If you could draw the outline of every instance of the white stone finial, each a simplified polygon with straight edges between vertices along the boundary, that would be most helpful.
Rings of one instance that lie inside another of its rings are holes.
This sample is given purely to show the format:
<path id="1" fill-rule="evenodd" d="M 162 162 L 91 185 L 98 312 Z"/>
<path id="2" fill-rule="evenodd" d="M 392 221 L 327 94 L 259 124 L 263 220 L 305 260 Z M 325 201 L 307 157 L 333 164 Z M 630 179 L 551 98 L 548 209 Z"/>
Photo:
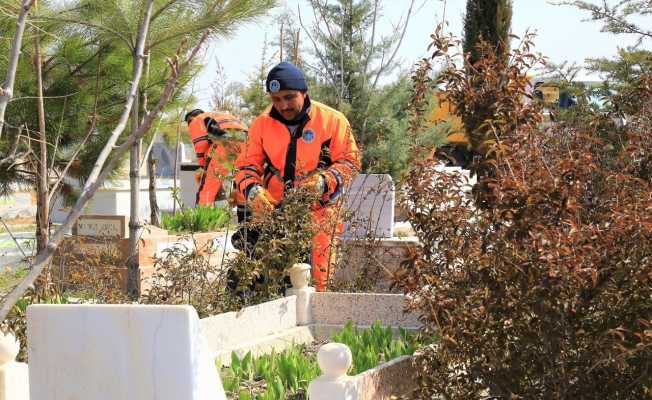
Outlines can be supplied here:
<path id="1" fill-rule="evenodd" d="M 351 351 L 347 345 L 340 343 L 329 343 L 324 345 L 319 349 L 317 357 L 318 364 L 324 375 L 334 378 L 345 376 L 352 364 L 352 355 Z"/>
<path id="2" fill-rule="evenodd" d="M 310 277 L 311 265 L 304 263 L 295 263 L 288 271 L 290 278 L 292 284 L 294 289 L 302 289 L 308 287 Z"/>
<path id="3" fill-rule="evenodd" d="M 352 354 L 348 346 L 340 343 L 329 343 L 322 346 L 318 352 L 317 360 L 323 374 L 310 383 L 308 390 L 308 395 L 311 400 L 356 400 L 359 398 L 357 392 L 354 377 L 351 377 L 346 374 L 352 363 Z"/>
<path id="4" fill-rule="evenodd" d="M 292 287 L 286 290 L 286 296 L 296 296 L 297 325 L 307 325 L 312 323 L 311 294 L 315 292 L 315 288 L 308 286 L 311 275 L 311 267 L 309 264 L 301 263 L 295 263 L 288 271 L 292 283 Z"/>
<path id="5" fill-rule="evenodd" d="M 20 348 L 20 342 L 16 339 L 14 335 L 10 333 L 5 334 L 0 336 L 0 366 L 4 365 L 7 363 L 14 361 L 19 352 Z"/>

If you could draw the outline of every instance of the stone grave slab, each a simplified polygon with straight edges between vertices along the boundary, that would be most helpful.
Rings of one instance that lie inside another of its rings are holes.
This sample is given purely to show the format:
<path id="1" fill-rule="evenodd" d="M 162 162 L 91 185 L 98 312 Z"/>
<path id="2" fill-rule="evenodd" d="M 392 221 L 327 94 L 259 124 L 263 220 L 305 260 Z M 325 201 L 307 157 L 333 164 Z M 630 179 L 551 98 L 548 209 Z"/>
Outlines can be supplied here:
<path id="1" fill-rule="evenodd" d="M 30 400 L 74 399 L 97 400 L 131 399 L 148 400 L 226 400 L 216 366 L 206 350 L 200 331 L 199 320 L 194 309 L 188 306 L 125 305 L 34 305 L 27 308 Z"/>
<path id="2" fill-rule="evenodd" d="M 347 219 L 343 237 L 360 239 L 367 238 L 388 238 L 393 236 L 393 230 L 395 195 L 394 184 L 390 175 L 384 174 L 360 174 L 352 180 L 347 189 L 345 197 L 345 204 L 347 211 L 350 215 Z"/>

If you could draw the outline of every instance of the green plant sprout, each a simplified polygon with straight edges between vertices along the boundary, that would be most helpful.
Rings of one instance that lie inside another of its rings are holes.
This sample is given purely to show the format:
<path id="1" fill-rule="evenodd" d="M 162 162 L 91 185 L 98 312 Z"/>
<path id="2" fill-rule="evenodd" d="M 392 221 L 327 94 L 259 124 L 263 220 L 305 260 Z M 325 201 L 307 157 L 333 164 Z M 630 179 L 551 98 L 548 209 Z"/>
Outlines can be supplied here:
<path id="1" fill-rule="evenodd" d="M 163 214 L 161 224 L 163 228 L 175 233 L 183 233 L 206 232 L 217 230 L 228 226 L 231 220 L 231 213 L 229 209 L 225 207 L 199 206 L 195 208 L 186 208 L 181 212 L 175 215 L 171 214 Z"/>
<path id="2" fill-rule="evenodd" d="M 241 359 L 234 351 L 231 355 L 231 367 L 222 369 L 221 376 L 224 388 L 227 393 L 228 398 L 240 400 L 270 400 L 307 399 L 307 385 L 321 373 L 317 363 L 315 349 L 302 345 L 294 344 L 280 354 L 274 351 L 254 359 L 250 351 Z M 406 329 L 398 327 L 398 334 L 395 338 L 391 327 L 384 327 L 377 321 L 369 328 L 356 328 L 352 322 L 348 322 L 342 330 L 332 335 L 332 341 L 346 344 L 351 350 L 353 357 L 353 364 L 349 374 L 355 375 L 375 367 L 380 364 L 404 355 L 412 355 L 421 343 L 420 335 L 411 333 Z"/>

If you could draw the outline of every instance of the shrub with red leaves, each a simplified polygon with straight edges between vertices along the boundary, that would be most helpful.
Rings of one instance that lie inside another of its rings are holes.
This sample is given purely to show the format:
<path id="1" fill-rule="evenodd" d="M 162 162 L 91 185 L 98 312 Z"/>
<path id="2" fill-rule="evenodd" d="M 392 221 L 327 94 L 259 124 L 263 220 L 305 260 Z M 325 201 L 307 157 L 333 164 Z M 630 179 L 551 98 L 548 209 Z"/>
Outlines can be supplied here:
<path id="1" fill-rule="evenodd" d="M 461 175 L 450 175 L 434 167 L 434 161 L 423 161 L 406 176 L 404 204 L 423 248 L 396 275 L 396 282 L 412 299 L 409 307 L 420 312 L 427 332 L 437 332 L 442 339 L 438 345 L 426 349 L 419 361 L 421 380 L 420 398 L 479 399 L 490 395 L 510 399 L 640 399 L 652 397 L 652 85 L 644 78 L 636 99 L 626 98 L 628 107 L 637 105 L 624 128 L 601 115 L 588 115 L 575 125 L 547 125 L 524 123 L 531 108 L 522 108 L 508 97 L 498 95 L 496 107 L 502 116 L 511 115 L 504 134 L 494 137 L 493 152 L 484 161 L 492 173 L 478 176 L 483 195 L 473 197 L 460 190 L 465 183 Z M 475 92 L 459 96 L 453 93 L 447 98 L 473 105 Z M 489 75 L 484 85 L 500 91 L 501 83 Z M 483 125 L 492 126 L 491 115 Z"/>

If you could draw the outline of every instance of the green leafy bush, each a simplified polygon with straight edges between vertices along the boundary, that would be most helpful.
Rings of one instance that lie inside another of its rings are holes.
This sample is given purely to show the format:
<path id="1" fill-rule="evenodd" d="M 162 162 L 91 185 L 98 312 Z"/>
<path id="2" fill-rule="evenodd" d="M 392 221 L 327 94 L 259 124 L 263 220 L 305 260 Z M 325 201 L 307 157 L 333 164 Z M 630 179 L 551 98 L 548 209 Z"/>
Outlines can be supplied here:
<path id="1" fill-rule="evenodd" d="M 163 214 L 161 224 L 163 228 L 175 233 L 183 233 L 208 232 L 218 230 L 227 226 L 231 220 L 231 213 L 229 209 L 225 207 L 200 206 L 193 208 L 186 208 L 181 212 L 177 214 Z"/>
<path id="2" fill-rule="evenodd" d="M 307 388 L 310 382 L 321 374 L 316 359 L 315 348 L 304 345 L 294 345 L 280 353 L 273 352 L 254 359 L 249 351 L 242 359 L 233 352 L 231 356 L 231 367 L 222 370 L 222 380 L 224 388 L 232 399 L 244 400 L 248 399 L 265 400 L 306 399 Z M 420 343 L 420 336 L 412 334 L 400 327 L 398 338 L 393 338 L 392 327 L 382 327 L 381 322 L 376 322 L 368 329 L 358 329 L 350 321 L 343 329 L 332 336 L 332 341 L 346 344 L 352 351 L 353 363 L 350 374 L 355 375 L 377 366 L 382 363 L 404 355 L 412 355 Z"/>

